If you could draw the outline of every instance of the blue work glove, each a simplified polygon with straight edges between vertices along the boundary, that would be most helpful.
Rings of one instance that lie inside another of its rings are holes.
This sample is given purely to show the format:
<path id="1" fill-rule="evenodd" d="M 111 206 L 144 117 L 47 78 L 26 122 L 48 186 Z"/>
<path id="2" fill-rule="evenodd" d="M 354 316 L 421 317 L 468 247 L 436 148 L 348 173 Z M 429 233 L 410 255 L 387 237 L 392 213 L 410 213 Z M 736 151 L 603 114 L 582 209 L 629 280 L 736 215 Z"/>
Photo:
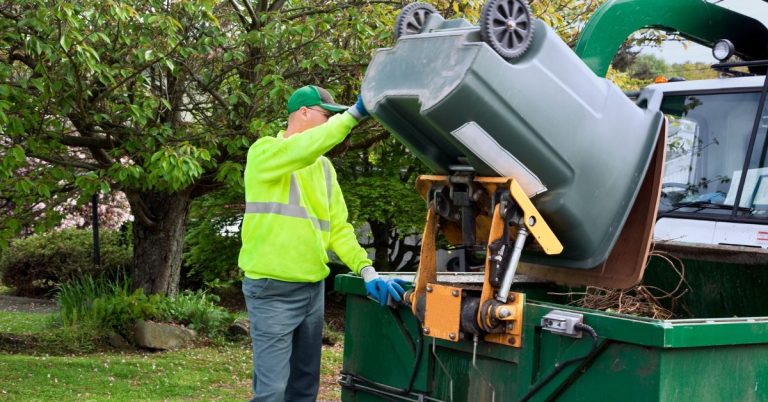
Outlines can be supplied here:
<path id="1" fill-rule="evenodd" d="M 366 291 L 370 297 L 377 301 L 380 305 L 385 306 L 389 296 L 396 302 L 401 302 L 404 291 L 403 286 L 408 283 L 400 279 L 383 279 L 377 274 L 374 268 L 369 266 L 364 268 L 361 271 L 361 275 L 364 279 Z"/>
<path id="2" fill-rule="evenodd" d="M 369 117 L 369 114 L 363 103 L 361 95 L 358 95 L 357 102 L 353 106 L 348 109 L 348 112 L 359 122 Z"/>

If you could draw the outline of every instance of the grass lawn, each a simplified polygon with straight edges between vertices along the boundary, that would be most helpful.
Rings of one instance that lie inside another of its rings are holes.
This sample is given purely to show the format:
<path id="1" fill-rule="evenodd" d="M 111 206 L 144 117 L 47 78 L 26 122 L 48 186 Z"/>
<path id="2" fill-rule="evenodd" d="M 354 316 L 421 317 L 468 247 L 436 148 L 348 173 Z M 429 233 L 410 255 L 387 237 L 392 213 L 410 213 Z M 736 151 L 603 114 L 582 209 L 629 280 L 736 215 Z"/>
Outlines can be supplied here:
<path id="1" fill-rule="evenodd" d="M 30 334 L 43 333 L 49 329 L 54 316 L 52 313 L 28 313 L 16 312 L 0 311 L 0 333 L 23 334 Z"/>
<path id="2" fill-rule="evenodd" d="M 63 355 L 49 349 L 47 354 L 34 350 L 3 354 L 0 350 L 0 400 L 5 401 L 100 401 L 104 400 L 127 401 L 143 400 L 148 401 L 244 401 L 250 398 L 251 355 L 249 342 L 244 342 L 167 352 L 123 352 L 111 351 L 85 354 Z M 13 312 L 0 312 L 0 333 L 15 335 L 42 334 L 49 330 L 52 314 Z M 324 347 L 323 352 L 320 401 L 340 401 L 340 390 L 336 382 L 342 359 L 342 348 L 340 344 L 333 347 Z"/>
<path id="3" fill-rule="evenodd" d="M 48 400 L 206 400 L 247 400 L 249 392 L 250 352 L 243 346 L 195 349 L 171 352 L 139 354 L 102 353 L 80 356 L 51 356 L 7 355 L 0 357 L 0 392 L 3 400 L 11 401 Z"/>

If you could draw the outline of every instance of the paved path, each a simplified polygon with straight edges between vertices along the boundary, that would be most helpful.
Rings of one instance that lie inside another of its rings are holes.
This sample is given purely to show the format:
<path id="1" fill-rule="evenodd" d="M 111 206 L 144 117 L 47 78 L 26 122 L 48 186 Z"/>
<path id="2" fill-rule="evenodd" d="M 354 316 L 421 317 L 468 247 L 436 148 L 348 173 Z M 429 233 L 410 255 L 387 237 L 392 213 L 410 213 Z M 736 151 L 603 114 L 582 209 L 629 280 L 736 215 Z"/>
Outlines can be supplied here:
<path id="1" fill-rule="evenodd" d="M 50 313 L 57 310 L 56 302 L 52 300 L 42 299 L 36 299 L 3 295 L 0 295 L 0 311 L 36 312 L 39 313 Z"/>

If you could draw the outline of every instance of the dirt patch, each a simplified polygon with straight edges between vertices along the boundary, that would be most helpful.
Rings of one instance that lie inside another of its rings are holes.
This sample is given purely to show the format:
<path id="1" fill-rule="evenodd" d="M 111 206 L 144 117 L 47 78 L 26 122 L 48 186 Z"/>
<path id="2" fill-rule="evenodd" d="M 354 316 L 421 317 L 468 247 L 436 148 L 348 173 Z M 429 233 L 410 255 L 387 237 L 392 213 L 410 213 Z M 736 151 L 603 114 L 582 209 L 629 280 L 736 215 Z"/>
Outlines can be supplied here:
<path id="1" fill-rule="evenodd" d="M 24 312 L 37 313 L 49 313 L 57 311 L 58 307 L 55 301 L 46 299 L 37 299 L 4 295 L 0 295 L 0 311 Z"/>
<path id="2" fill-rule="evenodd" d="M 0 352 L 7 354 L 24 354 L 36 350 L 40 343 L 38 337 L 31 335 L 18 335 L 14 334 L 0 333 Z"/>
<path id="3" fill-rule="evenodd" d="M 320 375 L 320 385 L 317 400 L 319 402 L 332 402 L 341 401 L 341 388 L 338 382 L 339 377 L 339 373 L 342 367 L 339 360 L 339 364 L 328 368 L 332 369 L 328 373 Z M 333 346 L 325 346 L 323 347 L 326 352 L 331 351 L 329 352 L 341 354 L 343 350 L 343 344 L 338 344 Z"/>
<path id="4" fill-rule="evenodd" d="M 344 332 L 345 316 L 345 305 L 346 301 L 345 296 L 335 292 L 326 295 L 325 304 L 325 320 L 330 328 L 334 330 L 342 333 Z"/>

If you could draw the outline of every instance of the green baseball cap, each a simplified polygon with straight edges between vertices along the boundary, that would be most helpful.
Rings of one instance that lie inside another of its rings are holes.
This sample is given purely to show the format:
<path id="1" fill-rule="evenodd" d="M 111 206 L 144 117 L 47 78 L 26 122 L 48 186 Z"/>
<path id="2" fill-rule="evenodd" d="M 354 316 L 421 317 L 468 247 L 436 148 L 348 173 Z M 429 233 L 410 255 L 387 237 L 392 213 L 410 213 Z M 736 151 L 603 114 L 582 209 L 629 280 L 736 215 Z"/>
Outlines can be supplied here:
<path id="1" fill-rule="evenodd" d="M 338 113 L 346 111 L 349 107 L 335 103 L 330 93 L 326 90 L 318 86 L 310 85 L 297 89 L 291 96 L 288 101 L 288 112 L 292 113 L 303 107 L 319 106 L 324 109 L 334 113 Z"/>

